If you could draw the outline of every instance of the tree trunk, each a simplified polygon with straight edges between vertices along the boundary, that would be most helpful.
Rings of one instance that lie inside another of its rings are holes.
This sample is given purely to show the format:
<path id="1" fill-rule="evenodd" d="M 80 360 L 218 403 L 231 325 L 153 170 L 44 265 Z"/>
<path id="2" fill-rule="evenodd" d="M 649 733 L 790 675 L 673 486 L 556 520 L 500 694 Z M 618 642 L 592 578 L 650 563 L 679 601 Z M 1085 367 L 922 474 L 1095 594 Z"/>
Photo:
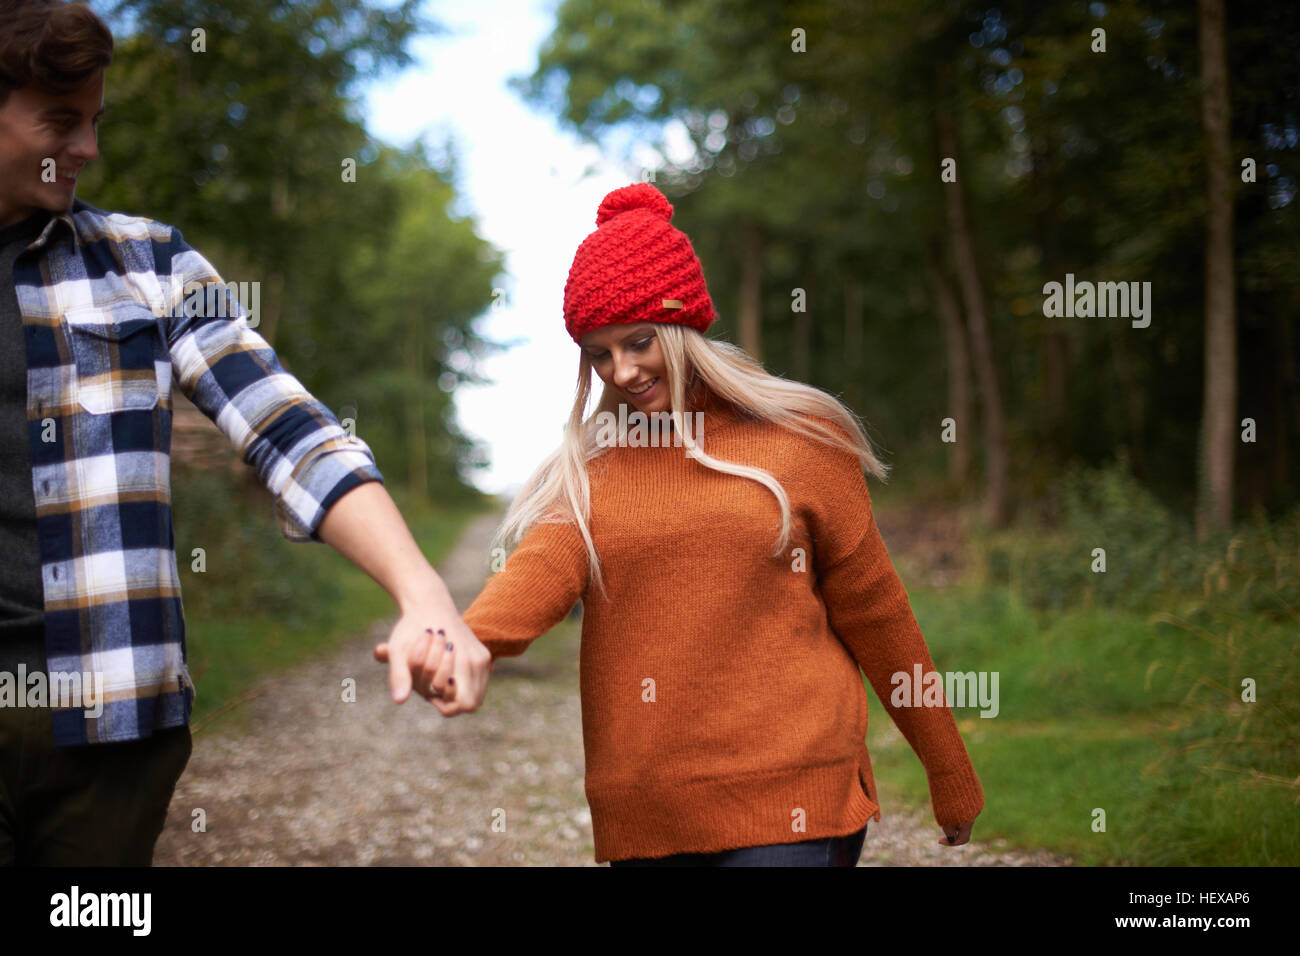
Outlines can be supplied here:
<path id="1" fill-rule="evenodd" d="M 861 414 L 863 398 L 861 383 L 863 371 L 863 332 L 864 292 L 860 278 L 846 279 L 844 287 L 844 355 L 845 397 L 850 407 Z"/>
<path id="2" fill-rule="evenodd" d="M 1230 170 L 1230 110 L 1225 42 L 1225 16 L 1223 0 L 1199 0 L 1198 35 L 1201 66 L 1202 119 L 1207 149 L 1207 204 L 1205 268 L 1205 376 L 1201 447 L 1203 458 L 1198 469 L 1203 478 L 1198 487 L 1197 530 L 1199 536 L 1231 527 L 1232 515 L 1237 403 L 1237 341 L 1235 307 L 1233 239 L 1233 187 Z"/>
<path id="3" fill-rule="evenodd" d="M 974 410 L 969 353 L 957 296 L 944 273 L 939 247 L 927 245 L 925 263 L 928 280 L 943 327 L 947 365 L 947 413 L 956 422 L 956 440 L 949 458 L 949 478 L 957 488 L 963 487 L 969 479 L 971 464 L 971 446 L 974 435 Z"/>
<path id="4" fill-rule="evenodd" d="M 793 312 L 792 349 L 792 375 L 795 380 L 808 383 L 812 377 L 811 360 L 812 348 L 811 344 L 812 334 L 812 325 L 807 298 L 809 290 L 805 289 L 804 311 Z M 811 272 L 806 263 L 801 274 L 808 276 Z"/>
<path id="5" fill-rule="evenodd" d="M 261 326 L 256 330 L 274 347 L 279 322 L 283 315 L 284 292 L 286 281 L 283 268 L 285 256 L 277 249 L 264 265 L 267 270 L 267 286 Z M 289 175 L 282 165 L 277 165 L 269 186 L 270 215 L 272 235 L 284 236 L 294 208 Z"/>
<path id="6" fill-rule="evenodd" d="M 424 378 L 422 367 L 423 339 L 418 316 L 411 316 L 409 320 L 407 353 L 410 388 L 414 391 L 408 402 L 408 438 L 409 474 L 411 493 L 420 501 L 428 498 L 428 456 L 423 394 Z"/>
<path id="7" fill-rule="evenodd" d="M 263 337 L 273 349 L 275 345 L 275 340 L 284 300 L 285 279 L 283 273 L 276 271 L 268 273 L 266 283 L 259 300 L 258 325 L 252 329 Z M 278 356 L 283 363 L 283 357 Z"/>
<path id="8" fill-rule="evenodd" d="M 1062 462 L 1070 452 L 1067 422 L 1070 373 L 1069 342 L 1061 325 L 1053 323 L 1043 327 L 1040 343 L 1040 378 L 1042 389 L 1042 427 L 1056 463 Z M 1040 250 L 1045 274 L 1054 280 L 1068 272 L 1060 250 L 1060 232 L 1054 216 L 1055 202 L 1035 203 L 1034 226 L 1035 238 Z M 1030 187 L 1035 195 L 1060 196 L 1058 184 L 1042 172 L 1049 168 L 1049 158 L 1055 145 L 1035 136 L 1035 148 L 1030 173 Z"/>
<path id="9" fill-rule="evenodd" d="M 1141 375 L 1130 349 L 1130 344 L 1126 337 L 1132 331 L 1128 323 L 1116 324 L 1109 325 L 1109 342 L 1126 414 L 1129 456 L 1132 473 L 1140 478 L 1146 475 L 1146 461 L 1143 441 L 1146 404 Z"/>
<path id="10" fill-rule="evenodd" d="M 997 376 L 990 331 L 974 249 L 974 242 L 965 212 L 962 179 L 963 172 L 958 156 L 956 121 L 950 105 L 952 93 L 951 66 L 942 62 L 937 69 L 936 125 L 941 156 L 957 160 L 958 176 L 956 182 L 942 183 L 952 249 L 967 319 L 976 375 L 983 407 L 986 472 L 986 512 L 990 525 L 995 528 L 1006 527 L 1010 517 L 1008 478 L 1009 467 L 1005 416 Z"/>
<path id="11" fill-rule="evenodd" d="M 1288 411 L 1294 420 L 1294 427 L 1300 430 L 1300 386 L 1297 382 L 1296 365 L 1296 351 L 1290 316 L 1275 315 L 1274 321 L 1277 329 L 1276 340 L 1281 346 L 1276 350 L 1278 367 L 1274 378 L 1276 393 L 1276 439 L 1273 443 L 1273 492 L 1286 486 L 1288 479 L 1288 436 L 1293 423 L 1288 417 Z M 1288 396 L 1292 407 L 1288 410 L 1287 401 Z"/>
<path id="12" fill-rule="evenodd" d="M 759 226 L 751 224 L 744 230 L 742 270 L 740 286 L 739 344 L 755 361 L 762 362 L 761 333 L 761 299 L 763 252 L 763 236 Z"/>

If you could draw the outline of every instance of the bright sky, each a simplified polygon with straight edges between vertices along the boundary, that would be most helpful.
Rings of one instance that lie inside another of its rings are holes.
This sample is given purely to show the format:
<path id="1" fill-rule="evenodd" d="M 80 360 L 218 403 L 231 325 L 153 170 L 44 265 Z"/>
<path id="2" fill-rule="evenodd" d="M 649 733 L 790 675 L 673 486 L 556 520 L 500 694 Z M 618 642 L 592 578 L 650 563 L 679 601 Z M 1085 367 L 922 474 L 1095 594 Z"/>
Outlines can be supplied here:
<path id="1" fill-rule="evenodd" d="M 478 223 L 479 234 L 506 254 L 505 304 L 489 310 L 476 325 L 486 338 L 519 344 L 480 363 L 479 370 L 492 386 L 458 388 L 456 400 L 462 430 L 486 444 L 492 467 L 473 476 L 484 492 L 512 494 L 561 439 L 577 377 L 578 347 L 563 328 L 563 290 L 572 258 L 582 239 L 595 229 L 596 208 L 606 193 L 640 178 L 640 164 L 625 166 L 559 128 L 554 118 L 532 112 L 505 84 L 508 78 L 533 72 L 542 40 L 551 32 L 554 0 L 477 0 L 473 3 L 429 3 L 426 12 L 449 29 L 449 34 L 420 40 L 411 47 L 418 64 L 367 91 L 365 119 L 372 134 L 400 147 L 423 135 L 436 145 L 449 133 L 458 151 L 462 204 Z"/>

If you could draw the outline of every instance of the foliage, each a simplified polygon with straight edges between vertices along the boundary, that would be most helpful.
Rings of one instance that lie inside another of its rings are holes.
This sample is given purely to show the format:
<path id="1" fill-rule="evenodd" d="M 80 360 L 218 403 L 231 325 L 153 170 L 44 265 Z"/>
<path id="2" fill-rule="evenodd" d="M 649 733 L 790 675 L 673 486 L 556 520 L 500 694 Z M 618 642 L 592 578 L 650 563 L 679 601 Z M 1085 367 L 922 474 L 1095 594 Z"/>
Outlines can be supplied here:
<path id="1" fill-rule="evenodd" d="M 1201 623 L 1221 614 L 1281 621 L 1300 619 L 1300 508 L 1270 521 L 1261 508 L 1235 531 L 1198 541 L 1190 522 L 1176 515 L 1136 479 L 1122 457 L 1112 465 L 1094 468 L 1075 463 L 1068 468 L 1053 487 L 1045 516 L 1054 522 L 1051 531 L 1028 527 L 1028 519 L 1016 528 L 978 541 L 976 562 L 984 567 L 989 583 L 1007 583 L 1028 606 L 1047 611 L 1090 606 L 1137 611 L 1157 609 L 1186 614 Z M 1092 570 L 1099 560 L 1093 549 L 1105 550 L 1105 572 Z"/>
<path id="2" fill-rule="evenodd" d="M 763 357 L 771 369 L 849 397 L 899 459 L 945 464 L 931 453 L 948 407 L 943 339 L 922 257 L 947 236 L 935 118 L 940 97 L 952 106 L 959 128 L 958 177 L 967 200 L 1007 409 L 1017 497 L 1029 502 L 1074 459 L 1097 466 L 1126 449 L 1135 475 L 1180 510 L 1194 497 L 1203 369 L 1205 158 L 1201 126 L 1195 6 L 1169 1 L 1042 4 L 1018 0 L 993 7 L 956 0 L 806 0 L 790 3 L 708 0 L 564 0 L 534 72 L 516 83 L 529 100 L 593 140 L 661 151 L 656 180 L 678 207 L 675 222 L 692 236 L 721 315 L 718 332 L 735 340 L 743 229 L 763 231 Z M 1300 376 L 1289 318 L 1300 306 L 1300 279 L 1292 267 L 1300 242 L 1295 196 L 1300 154 L 1294 98 L 1300 6 L 1270 3 L 1245 15 L 1230 6 L 1227 27 L 1234 155 L 1257 161 L 1258 183 L 1236 182 L 1242 414 L 1257 420 L 1261 439 L 1241 446 L 1241 503 L 1277 514 L 1300 499 L 1291 449 L 1300 446 Z M 1069 274 L 1082 281 L 1151 282 L 1151 325 L 1137 329 L 1121 318 L 1045 318 L 1043 286 Z M 867 303 L 860 363 L 849 343 L 844 309 L 857 282 Z M 690 157 L 669 162 L 669 130 L 689 136 Z M 808 323 L 791 310 L 794 289 L 807 292 Z M 1106 53 L 1091 49 L 1095 29 L 1107 32 Z"/>
<path id="3" fill-rule="evenodd" d="M 446 499 L 466 497 L 465 469 L 475 466 L 476 448 L 455 426 L 452 398 L 456 385 L 471 378 L 472 356 L 495 346 L 475 334 L 472 320 L 490 305 L 501 255 L 475 234 L 473 221 L 454 215 L 454 149 L 436 163 L 418 146 L 403 151 L 373 140 L 358 117 L 358 81 L 410 63 L 409 42 L 439 28 L 419 15 L 415 0 L 380 9 L 356 0 L 236 0 L 124 0 L 107 11 L 118 43 L 106 84 L 106 113 L 100 136 L 101 160 L 87 168 L 81 195 L 100 207 L 143 215 L 177 226 L 229 283 L 260 283 L 258 332 L 270 341 L 282 363 L 374 449 L 385 478 Z M 203 28 L 206 50 L 197 50 L 192 30 Z"/>

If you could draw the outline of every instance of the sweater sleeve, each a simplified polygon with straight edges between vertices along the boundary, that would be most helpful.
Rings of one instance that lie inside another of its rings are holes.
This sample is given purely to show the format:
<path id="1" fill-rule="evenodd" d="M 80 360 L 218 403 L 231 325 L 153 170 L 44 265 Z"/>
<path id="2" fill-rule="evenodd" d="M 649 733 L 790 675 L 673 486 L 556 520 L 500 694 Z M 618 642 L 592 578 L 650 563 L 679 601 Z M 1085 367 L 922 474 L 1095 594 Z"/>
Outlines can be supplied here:
<path id="1" fill-rule="evenodd" d="M 917 663 L 924 675 L 936 670 L 904 588 L 888 554 L 871 510 L 870 496 L 859 461 L 850 453 L 828 449 L 825 467 L 818 470 L 817 491 L 812 509 L 815 563 L 830 626 L 853 655 L 894 722 L 925 767 L 935 816 L 940 825 L 953 827 L 974 819 L 984 806 L 983 792 L 949 706 L 913 706 L 910 692 L 903 707 L 894 702 L 895 674 L 903 673 L 911 683 Z"/>
<path id="2" fill-rule="evenodd" d="M 495 658 L 522 654 L 533 640 L 550 630 L 568 614 L 587 589 L 589 565 L 585 543 L 573 523 L 548 523 L 532 524 L 503 567 L 489 578 L 483 589 L 463 615 L 463 620 Z"/>

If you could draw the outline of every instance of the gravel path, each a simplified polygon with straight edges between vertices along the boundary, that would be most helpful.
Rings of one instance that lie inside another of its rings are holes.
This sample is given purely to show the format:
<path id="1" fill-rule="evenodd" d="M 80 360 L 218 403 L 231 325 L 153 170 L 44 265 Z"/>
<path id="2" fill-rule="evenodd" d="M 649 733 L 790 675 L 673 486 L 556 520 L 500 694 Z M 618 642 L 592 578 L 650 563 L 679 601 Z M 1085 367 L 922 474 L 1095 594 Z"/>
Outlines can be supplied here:
<path id="1" fill-rule="evenodd" d="M 543 638 L 563 653 L 526 655 L 498 661 L 483 707 L 476 713 L 445 719 L 417 696 L 398 707 L 389 698 L 386 667 L 373 661 L 372 647 L 389 633 L 387 620 L 333 654 L 268 680 L 244 707 L 253 733 L 237 733 L 217 720 L 195 734 L 193 756 L 174 793 L 166 827 L 156 846 L 154 865 L 595 865 L 589 813 L 583 790 L 584 767 L 578 685 L 579 623 L 569 620 Z M 1045 852 L 1025 853 L 978 841 L 962 848 L 939 847 L 940 832 L 927 807 L 905 808 L 886 791 L 882 823 L 870 823 L 860 865 L 1069 865 Z M 439 570 L 462 611 L 482 587 L 489 541 L 499 515 L 476 518 Z M 355 678 L 355 703 L 342 700 L 342 681 Z"/>

